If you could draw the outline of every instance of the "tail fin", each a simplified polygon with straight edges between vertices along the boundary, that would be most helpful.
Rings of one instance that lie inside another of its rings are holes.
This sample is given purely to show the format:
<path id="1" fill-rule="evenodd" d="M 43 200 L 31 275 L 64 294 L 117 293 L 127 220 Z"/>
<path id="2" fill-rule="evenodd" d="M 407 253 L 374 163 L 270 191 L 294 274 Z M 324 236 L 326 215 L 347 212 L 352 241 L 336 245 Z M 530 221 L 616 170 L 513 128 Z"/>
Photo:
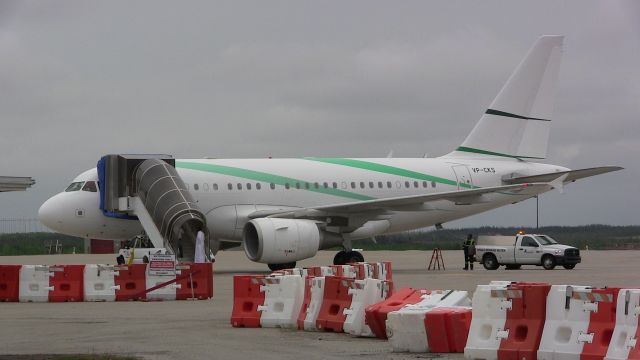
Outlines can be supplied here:
<path id="1" fill-rule="evenodd" d="M 480 155 L 487 155 L 507 157 L 541 159 L 546 157 L 549 132 L 553 107 L 553 99 L 562 50 L 563 36 L 542 36 L 537 41 L 510 77 L 490 106 L 463 143 L 453 154 L 460 155 L 472 153 Z"/>

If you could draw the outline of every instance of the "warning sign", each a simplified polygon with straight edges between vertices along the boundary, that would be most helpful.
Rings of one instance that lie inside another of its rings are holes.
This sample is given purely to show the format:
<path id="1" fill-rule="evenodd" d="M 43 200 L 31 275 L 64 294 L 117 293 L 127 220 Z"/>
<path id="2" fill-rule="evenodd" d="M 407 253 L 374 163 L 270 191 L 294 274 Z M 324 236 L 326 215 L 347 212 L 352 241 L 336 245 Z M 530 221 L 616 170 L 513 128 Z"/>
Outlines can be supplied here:
<path id="1" fill-rule="evenodd" d="M 160 276 L 175 276 L 175 254 L 150 254 L 148 269 L 149 275 Z"/>

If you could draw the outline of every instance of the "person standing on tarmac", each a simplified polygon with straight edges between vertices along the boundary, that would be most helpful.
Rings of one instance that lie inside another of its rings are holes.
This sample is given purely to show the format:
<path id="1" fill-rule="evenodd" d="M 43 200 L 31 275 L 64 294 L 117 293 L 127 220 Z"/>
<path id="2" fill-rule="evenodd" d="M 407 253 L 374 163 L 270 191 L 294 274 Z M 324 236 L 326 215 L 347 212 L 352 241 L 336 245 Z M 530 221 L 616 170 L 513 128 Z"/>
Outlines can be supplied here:
<path id="1" fill-rule="evenodd" d="M 464 254 L 465 262 L 464 270 L 473 270 L 473 266 L 475 254 L 475 243 L 472 234 L 468 234 L 466 239 L 463 244 L 463 250 Z"/>

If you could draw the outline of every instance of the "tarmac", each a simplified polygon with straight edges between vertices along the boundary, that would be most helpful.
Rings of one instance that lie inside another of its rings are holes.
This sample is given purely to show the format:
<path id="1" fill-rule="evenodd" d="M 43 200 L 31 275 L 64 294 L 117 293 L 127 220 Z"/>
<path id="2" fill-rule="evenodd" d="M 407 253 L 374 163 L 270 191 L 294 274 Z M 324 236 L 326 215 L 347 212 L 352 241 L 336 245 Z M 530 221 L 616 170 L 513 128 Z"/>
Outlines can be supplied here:
<path id="1" fill-rule="evenodd" d="M 139 357 L 145 359 L 324 359 L 364 358 L 369 359 L 412 359 L 439 358 L 463 359 L 462 354 L 422 354 L 394 353 L 386 340 L 354 337 L 344 334 L 277 329 L 257 329 L 233 328 L 229 322 L 233 301 L 233 274 L 269 273 L 265 265 L 250 262 L 241 251 L 219 252 L 214 268 L 214 298 L 206 301 L 75 303 L 0 303 L 0 359 L 8 359 L 7 355 L 72 354 L 108 354 Z M 534 266 L 525 267 L 521 270 L 504 270 L 489 271 L 476 264 L 475 271 L 462 271 L 463 251 L 443 251 L 446 270 L 427 271 L 427 266 L 431 255 L 431 251 L 372 251 L 363 253 L 367 261 L 392 261 L 395 288 L 403 287 L 468 290 L 471 296 L 476 285 L 496 280 L 542 282 L 598 286 L 640 287 L 640 265 L 637 261 L 640 251 L 582 251 L 583 262 L 570 271 L 560 267 L 550 271 Z M 0 264 L 59 264 L 114 263 L 115 255 L 53 255 L 49 256 L 30 256 L 0 257 Z M 322 251 L 314 258 L 300 262 L 298 266 L 331 265 L 334 253 Z"/>

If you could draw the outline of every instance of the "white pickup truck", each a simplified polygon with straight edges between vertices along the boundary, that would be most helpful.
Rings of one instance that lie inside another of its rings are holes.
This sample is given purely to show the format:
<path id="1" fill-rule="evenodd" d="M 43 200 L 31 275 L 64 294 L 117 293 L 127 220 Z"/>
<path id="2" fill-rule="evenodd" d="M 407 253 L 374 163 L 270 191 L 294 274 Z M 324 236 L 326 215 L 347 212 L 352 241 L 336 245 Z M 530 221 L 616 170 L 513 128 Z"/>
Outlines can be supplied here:
<path id="1" fill-rule="evenodd" d="M 476 257 L 483 266 L 489 270 L 497 270 L 501 265 L 505 265 L 507 269 L 518 269 L 523 265 L 532 265 L 543 266 L 545 270 L 550 270 L 554 269 L 556 265 L 561 265 L 566 269 L 573 269 L 577 263 L 581 262 L 580 252 L 577 248 L 559 244 L 553 239 L 547 235 L 535 234 L 519 234 L 515 236 L 479 236 L 476 245 Z"/>

